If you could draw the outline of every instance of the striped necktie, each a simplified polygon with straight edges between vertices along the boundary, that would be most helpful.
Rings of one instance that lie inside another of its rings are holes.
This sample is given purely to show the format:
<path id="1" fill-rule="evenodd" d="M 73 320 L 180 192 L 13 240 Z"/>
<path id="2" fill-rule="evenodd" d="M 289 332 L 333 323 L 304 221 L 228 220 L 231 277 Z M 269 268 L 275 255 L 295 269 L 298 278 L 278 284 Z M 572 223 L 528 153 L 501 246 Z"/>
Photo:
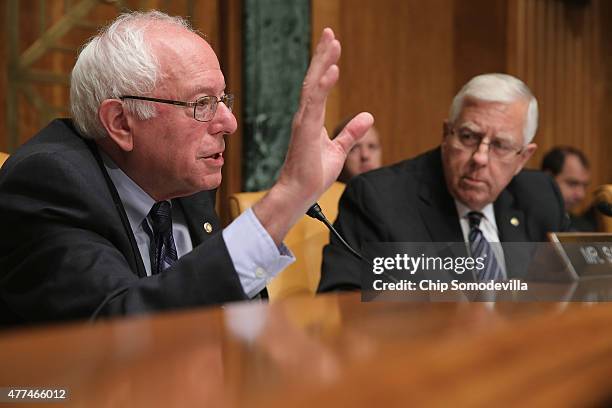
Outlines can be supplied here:
<path id="1" fill-rule="evenodd" d="M 484 259 L 484 269 L 477 271 L 477 280 L 480 282 L 487 282 L 492 280 L 499 281 L 503 280 L 503 276 L 502 271 L 498 263 L 493 250 L 490 244 L 486 239 L 482 231 L 479 227 L 482 219 L 484 216 L 481 212 L 472 211 L 467 214 L 470 230 L 468 238 L 472 257 L 476 258 L 480 257 Z"/>
<path id="2" fill-rule="evenodd" d="M 151 265 L 151 274 L 157 274 L 169 267 L 177 260 L 177 253 L 175 244 L 172 233 L 172 227 L 171 206 L 168 201 L 162 201 L 154 204 L 147 217 L 143 222 L 143 227 L 150 239 L 150 244 L 149 248 Z M 148 219 L 153 229 L 153 232 L 146 221 Z"/>

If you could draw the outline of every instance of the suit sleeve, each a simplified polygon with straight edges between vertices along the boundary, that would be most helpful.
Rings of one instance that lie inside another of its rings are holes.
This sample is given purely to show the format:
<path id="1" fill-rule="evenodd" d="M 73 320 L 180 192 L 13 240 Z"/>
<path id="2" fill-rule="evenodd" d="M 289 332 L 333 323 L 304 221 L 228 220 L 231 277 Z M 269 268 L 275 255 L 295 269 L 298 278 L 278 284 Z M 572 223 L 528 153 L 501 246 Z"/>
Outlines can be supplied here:
<path id="1" fill-rule="evenodd" d="M 128 247 L 129 241 L 107 187 L 86 171 L 50 154 L 39 153 L 14 162 L 0 175 L 0 224 L 4 226 L 0 239 L 0 316 L 3 323 L 32 322 L 130 314 L 200 305 L 213 304 L 246 298 L 220 232 L 182 258 L 162 274 L 140 278 L 120 248 Z"/>
<path id="2" fill-rule="evenodd" d="M 378 207 L 380 198 L 367 179 L 358 176 L 350 182 L 340 200 L 338 217 L 333 225 L 349 245 L 368 260 L 368 255 L 364 252 L 368 242 L 383 242 L 388 241 L 382 221 L 379 217 L 380 213 Z M 361 288 L 361 272 L 371 268 L 368 261 L 360 260 L 348 251 L 336 236 L 330 232 L 330 243 L 324 247 L 320 284 L 317 291 L 322 292 L 341 290 L 355 290 Z"/>

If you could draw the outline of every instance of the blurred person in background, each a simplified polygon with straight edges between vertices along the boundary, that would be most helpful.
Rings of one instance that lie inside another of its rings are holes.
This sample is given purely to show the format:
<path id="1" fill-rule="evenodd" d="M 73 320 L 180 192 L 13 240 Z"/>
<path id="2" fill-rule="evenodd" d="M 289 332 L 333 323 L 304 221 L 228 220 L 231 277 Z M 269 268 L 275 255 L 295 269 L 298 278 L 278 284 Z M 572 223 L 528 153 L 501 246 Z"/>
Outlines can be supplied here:
<path id="1" fill-rule="evenodd" d="M 382 166 L 382 150 L 378 131 L 375 127 L 371 127 L 364 137 L 357 142 L 349 152 L 343 168 L 337 180 L 346 184 L 354 177 L 365 172 L 377 169 Z M 333 132 L 332 138 L 336 137 L 353 117 L 353 115 L 340 123 Z"/>
<path id="2" fill-rule="evenodd" d="M 589 232 L 596 231 L 597 227 L 595 216 L 595 211 L 593 207 L 588 208 L 586 212 L 577 215 L 577 212 L 584 203 L 590 182 L 590 166 L 588 160 L 582 151 L 570 146 L 555 146 L 544 157 L 542 162 L 541 169 L 546 172 L 550 173 L 558 184 L 564 200 L 565 208 L 569 215 L 570 221 L 570 230 L 574 231 Z"/>

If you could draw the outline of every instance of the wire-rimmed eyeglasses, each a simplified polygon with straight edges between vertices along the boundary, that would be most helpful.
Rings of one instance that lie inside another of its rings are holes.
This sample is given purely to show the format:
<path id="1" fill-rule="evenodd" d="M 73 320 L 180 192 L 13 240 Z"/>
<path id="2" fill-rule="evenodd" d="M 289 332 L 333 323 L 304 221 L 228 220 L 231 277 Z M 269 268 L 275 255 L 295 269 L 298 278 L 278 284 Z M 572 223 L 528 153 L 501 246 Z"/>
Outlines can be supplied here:
<path id="1" fill-rule="evenodd" d="M 449 132 L 455 138 L 457 147 L 459 147 L 464 150 L 473 153 L 478 150 L 481 144 L 487 145 L 490 155 L 502 161 L 510 160 L 514 157 L 521 154 L 524 150 L 524 146 L 518 148 L 517 146 L 506 140 L 495 138 L 490 138 L 488 142 L 483 141 L 488 137 L 483 134 L 472 131 L 468 129 L 462 129 L 456 130 L 452 127 Z"/>
<path id="2" fill-rule="evenodd" d="M 189 102 L 139 96 L 129 95 L 120 96 L 119 99 L 123 100 L 128 99 L 140 100 L 189 107 L 194 107 L 193 115 L 194 119 L 201 122 L 207 122 L 213 119 L 217 109 L 219 102 L 223 102 L 231 112 L 234 104 L 234 94 L 225 94 L 219 98 L 215 96 L 202 96 L 193 102 Z"/>

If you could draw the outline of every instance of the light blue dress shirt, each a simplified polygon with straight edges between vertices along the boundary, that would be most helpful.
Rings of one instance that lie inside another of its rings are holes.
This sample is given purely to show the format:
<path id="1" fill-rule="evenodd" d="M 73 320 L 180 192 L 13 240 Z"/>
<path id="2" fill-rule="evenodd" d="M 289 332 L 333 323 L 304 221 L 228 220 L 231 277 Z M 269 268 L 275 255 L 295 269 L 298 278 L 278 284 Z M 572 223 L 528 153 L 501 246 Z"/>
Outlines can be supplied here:
<path id="1" fill-rule="evenodd" d="M 294 256 L 284 244 L 278 247 L 256 217 L 252 210 L 248 209 L 222 231 L 223 238 L 244 291 L 251 298 L 255 296 L 266 286 L 266 284 L 286 267 L 295 261 Z M 142 225 L 155 202 L 147 193 L 128 176 L 104 153 L 100 152 L 107 171 L 117 191 L 125 209 L 129 223 L 135 238 L 147 275 L 151 276 L 151 265 L 149 253 L 150 240 Z M 183 212 L 174 210 L 172 214 L 172 230 L 177 252 L 179 258 L 193 250 L 192 242 Z"/>

